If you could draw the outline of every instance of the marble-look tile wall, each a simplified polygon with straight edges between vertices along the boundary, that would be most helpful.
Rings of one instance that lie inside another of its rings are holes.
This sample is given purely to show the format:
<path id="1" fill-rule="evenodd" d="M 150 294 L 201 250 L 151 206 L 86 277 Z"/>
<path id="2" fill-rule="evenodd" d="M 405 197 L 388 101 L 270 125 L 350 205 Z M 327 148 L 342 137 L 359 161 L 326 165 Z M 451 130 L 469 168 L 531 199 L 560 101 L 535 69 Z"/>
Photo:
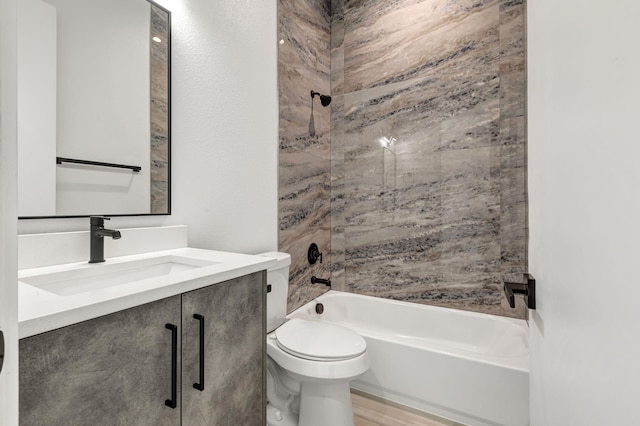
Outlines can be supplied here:
<path id="1" fill-rule="evenodd" d="M 525 309 L 509 310 L 502 292 L 503 278 L 520 280 L 527 263 L 527 226 L 526 209 L 524 0 L 333 0 L 331 7 L 331 89 L 333 97 L 331 123 L 332 279 L 335 289 L 370 295 L 510 316 L 524 316 Z"/>
<path id="2" fill-rule="evenodd" d="M 523 317 L 525 309 L 509 310 L 501 290 L 503 278 L 517 280 L 526 269 L 527 226 L 526 211 L 524 0 L 303 0 L 279 0 L 280 51 L 279 56 L 280 112 L 280 250 L 293 254 L 289 311 L 326 290 L 309 284 L 309 276 L 331 277 L 334 289 L 363 294 L 497 314 Z M 309 243 L 316 242 L 324 253 L 324 264 L 310 266 L 305 258 Z M 311 113 L 310 89 L 334 96 L 330 108 L 322 108 L 317 100 Z"/>
<path id="3" fill-rule="evenodd" d="M 151 13 L 150 17 L 151 27 L 151 37 L 159 37 L 161 42 L 150 42 L 150 96 L 151 100 L 150 109 L 151 120 L 150 163 L 150 213 L 166 214 L 169 210 L 169 71 L 168 67 L 169 47 L 168 43 L 169 27 L 169 18 L 166 12 L 154 5 L 150 5 Z"/>
<path id="4" fill-rule="evenodd" d="M 279 62 L 278 68 L 280 113 L 279 198 L 279 250 L 292 254 L 292 262 L 288 306 L 289 312 L 327 290 L 325 286 L 310 284 L 310 277 L 329 278 L 331 258 L 330 217 L 331 206 L 330 193 L 331 178 L 330 173 L 330 107 L 322 107 L 317 96 L 312 105 L 311 90 L 330 95 L 330 0 L 279 0 L 278 6 Z M 310 265 L 307 260 L 308 245 L 315 242 L 323 254 L 323 262 Z"/>

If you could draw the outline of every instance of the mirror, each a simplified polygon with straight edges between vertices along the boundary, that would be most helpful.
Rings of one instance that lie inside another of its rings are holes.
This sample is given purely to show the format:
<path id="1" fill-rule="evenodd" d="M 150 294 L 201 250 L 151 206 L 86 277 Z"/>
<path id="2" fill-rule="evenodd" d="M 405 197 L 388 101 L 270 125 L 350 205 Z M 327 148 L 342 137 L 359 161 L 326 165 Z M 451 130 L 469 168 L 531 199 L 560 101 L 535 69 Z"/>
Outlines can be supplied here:
<path id="1" fill-rule="evenodd" d="M 18 211 L 20 218 L 75 217 L 94 215 L 155 215 L 170 214 L 170 12 L 156 4 L 145 0 L 20 0 L 18 14 Z"/>

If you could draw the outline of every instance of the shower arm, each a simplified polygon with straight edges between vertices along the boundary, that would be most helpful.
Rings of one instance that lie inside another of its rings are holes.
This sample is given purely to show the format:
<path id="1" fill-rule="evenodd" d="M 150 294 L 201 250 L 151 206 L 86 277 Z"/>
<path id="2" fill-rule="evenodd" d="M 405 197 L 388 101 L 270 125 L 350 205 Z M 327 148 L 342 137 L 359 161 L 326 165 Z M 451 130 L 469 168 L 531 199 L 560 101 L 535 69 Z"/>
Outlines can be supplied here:
<path id="1" fill-rule="evenodd" d="M 313 105 L 313 98 L 317 95 L 318 95 L 321 101 L 321 103 L 323 107 L 327 107 L 331 102 L 331 96 L 327 95 L 323 95 L 318 92 L 317 92 L 313 90 L 310 91 L 312 102 Z"/>

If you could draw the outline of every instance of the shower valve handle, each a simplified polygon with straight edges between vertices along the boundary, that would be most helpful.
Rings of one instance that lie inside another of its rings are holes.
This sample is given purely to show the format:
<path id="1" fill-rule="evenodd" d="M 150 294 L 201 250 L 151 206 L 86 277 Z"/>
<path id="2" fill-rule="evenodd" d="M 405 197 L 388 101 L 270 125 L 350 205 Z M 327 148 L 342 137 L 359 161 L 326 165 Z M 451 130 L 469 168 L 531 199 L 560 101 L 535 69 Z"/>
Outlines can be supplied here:
<path id="1" fill-rule="evenodd" d="M 319 260 L 321 264 L 322 262 L 322 254 L 319 250 L 317 244 L 313 243 L 309 246 L 308 253 L 308 261 L 310 264 L 314 264 Z"/>

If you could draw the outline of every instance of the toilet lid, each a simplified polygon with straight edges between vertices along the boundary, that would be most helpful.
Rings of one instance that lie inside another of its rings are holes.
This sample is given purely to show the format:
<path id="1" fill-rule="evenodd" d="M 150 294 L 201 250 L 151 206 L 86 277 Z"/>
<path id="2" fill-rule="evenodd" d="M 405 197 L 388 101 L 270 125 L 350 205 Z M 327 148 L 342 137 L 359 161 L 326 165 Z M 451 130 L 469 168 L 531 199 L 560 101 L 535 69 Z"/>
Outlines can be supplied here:
<path id="1" fill-rule="evenodd" d="M 317 321 L 310 321 L 298 319 L 291 319 L 276 329 L 275 333 L 278 346 L 285 351 L 297 357 L 314 360 L 331 361 L 350 359 L 358 356 L 366 351 L 366 340 L 356 332 L 341 326 Z"/>

